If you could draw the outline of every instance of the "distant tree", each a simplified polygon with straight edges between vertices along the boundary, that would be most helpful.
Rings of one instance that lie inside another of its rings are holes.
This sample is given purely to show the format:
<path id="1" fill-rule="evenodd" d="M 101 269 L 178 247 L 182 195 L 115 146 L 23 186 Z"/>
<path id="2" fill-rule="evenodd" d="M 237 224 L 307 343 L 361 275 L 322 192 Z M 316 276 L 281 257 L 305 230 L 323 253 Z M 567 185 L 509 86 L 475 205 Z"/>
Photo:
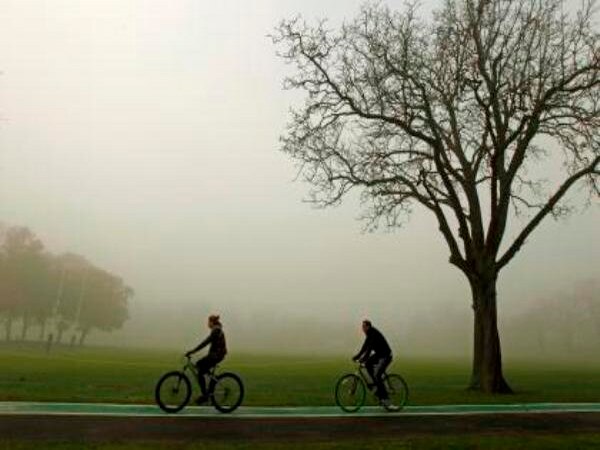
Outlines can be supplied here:
<path id="1" fill-rule="evenodd" d="M 52 319 L 58 290 L 60 288 L 61 276 L 61 269 L 57 266 L 55 257 L 51 254 L 47 253 L 42 256 L 40 263 L 40 269 L 36 276 L 32 281 L 33 293 L 33 302 L 32 313 L 37 325 L 39 326 L 39 340 L 43 342 L 46 338 L 46 330 L 48 322 Z"/>
<path id="2" fill-rule="evenodd" d="M 471 388 L 488 392 L 511 392 L 502 372 L 501 350 L 497 324 L 497 279 L 544 218 L 567 214 L 564 195 L 580 182 L 585 182 L 596 201 L 600 191 L 598 182 L 600 154 L 600 37 L 594 25 L 595 1 L 584 1 L 576 14 L 565 15 L 562 0 L 446 0 L 429 23 L 419 18 L 413 5 L 398 13 L 378 4 L 365 6 L 355 20 L 332 31 L 325 21 L 313 27 L 298 19 L 282 22 L 273 38 L 283 59 L 295 67 L 295 73 L 286 79 L 286 87 L 305 91 L 305 103 L 291 113 L 291 121 L 283 139 L 283 150 L 299 163 L 300 172 L 313 187 L 310 198 L 322 207 L 340 203 L 352 189 L 360 190 L 369 223 L 397 226 L 416 204 L 432 213 L 449 248 L 449 262 L 463 272 L 471 288 L 474 317 L 474 343 Z M 549 160 L 562 163 L 559 180 L 550 189 L 536 165 Z M 520 213 L 522 227 L 513 238 L 507 231 L 509 222 Z"/>
<path id="3" fill-rule="evenodd" d="M 25 341 L 30 326 L 34 324 L 40 326 L 40 340 L 44 340 L 48 322 L 55 328 L 56 333 L 54 341 L 61 344 L 65 331 L 76 328 L 81 332 L 80 343 L 82 343 L 91 329 L 95 328 L 107 331 L 120 328 L 128 317 L 127 301 L 133 294 L 133 290 L 124 284 L 122 279 L 96 267 L 83 257 L 72 253 L 67 253 L 57 256 L 45 252 L 42 242 L 27 227 L 7 227 L 0 224 L 0 318 L 4 320 L 6 341 L 11 341 L 14 320 L 22 320 L 21 339 Z"/>
<path id="4" fill-rule="evenodd" d="M 5 340 L 10 341 L 12 337 L 12 330 L 14 321 L 18 316 L 19 310 L 24 301 L 23 291 L 20 287 L 14 268 L 8 261 L 3 253 L 0 257 L 0 314 L 3 320 L 5 329 Z"/>
<path id="5" fill-rule="evenodd" d="M 22 319 L 22 325 L 21 340 L 25 339 L 32 319 L 36 312 L 38 305 L 42 300 L 38 288 L 38 281 L 43 277 L 44 265 L 43 244 L 27 227 L 12 227 L 5 230 L 3 235 L 2 252 L 4 279 L 4 290 L 3 295 L 6 301 L 5 305 L 10 305 L 6 309 L 7 319 L 7 340 L 10 340 L 12 321 L 17 317 Z"/>
<path id="6" fill-rule="evenodd" d="M 128 317 L 128 300 L 133 294 L 133 290 L 124 284 L 123 280 L 103 270 L 95 268 L 90 268 L 87 273 L 84 294 L 81 298 L 81 302 L 78 308 L 77 319 L 78 328 L 80 332 L 79 345 L 83 344 L 90 331 L 95 328 L 104 331 L 110 331 L 121 328 Z"/>
<path id="7" fill-rule="evenodd" d="M 54 307 L 54 318 L 56 330 L 56 338 L 55 342 L 58 344 L 62 343 L 62 339 L 65 332 L 76 325 L 76 318 L 78 307 L 82 293 L 83 285 L 87 273 L 93 266 L 84 257 L 71 253 L 66 253 L 56 257 L 56 263 L 61 273 L 61 277 L 59 291 L 57 294 Z"/>
<path id="8" fill-rule="evenodd" d="M 25 341 L 28 329 L 32 325 L 38 325 L 43 331 L 46 321 L 51 317 L 56 288 L 56 279 L 52 267 L 53 260 L 50 254 L 39 251 L 29 256 L 25 264 L 20 282 L 25 298 L 25 305 L 22 318 L 23 322 L 22 334 L 21 339 Z"/>

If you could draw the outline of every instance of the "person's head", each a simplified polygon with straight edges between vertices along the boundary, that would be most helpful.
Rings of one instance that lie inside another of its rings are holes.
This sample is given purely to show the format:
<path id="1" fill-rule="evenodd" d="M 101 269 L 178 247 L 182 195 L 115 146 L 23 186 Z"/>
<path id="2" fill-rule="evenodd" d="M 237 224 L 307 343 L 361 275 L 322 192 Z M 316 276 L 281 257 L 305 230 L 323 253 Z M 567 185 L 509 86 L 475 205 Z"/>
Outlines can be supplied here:
<path id="1" fill-rule="evenodd" d="M 208 327 L 211 329 L 215 327 L 216 326 L 221 326 L 220 317 L 219 315 L 210 315 L 208 318 Z"/>
<path id="2" fill-rule="evenodd" d="M 362 329 L 365 334 L 369 331 L 368 330 L 372 327 L 372 324 L 370 320 L 366 319 L 362 321 Z"/>

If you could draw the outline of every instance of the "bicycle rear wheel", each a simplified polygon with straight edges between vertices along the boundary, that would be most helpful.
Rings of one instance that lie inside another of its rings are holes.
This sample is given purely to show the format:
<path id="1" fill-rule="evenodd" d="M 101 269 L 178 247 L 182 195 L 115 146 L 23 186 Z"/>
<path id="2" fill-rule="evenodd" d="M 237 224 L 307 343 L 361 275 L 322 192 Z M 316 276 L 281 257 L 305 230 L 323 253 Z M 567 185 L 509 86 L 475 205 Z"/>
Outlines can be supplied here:
<path id="1" fill-rule="evenodd" d="M 192 391 L 191 383 L 188 378 L 184 373 L 177 371 L 173 371 L 162 376 L 158 382 L 155 389 L 155 398 L 156 402 L 161 409 L 168 413 L 175 413 L 183 409 L 188 403 L 190 399 Z"/>
<path id="2" fill-rule="evenodd" d="M 363 406 L 366 398 L 366 387 L 364 382 L 357 374 L 345 374 L 338 381 L 335 388 L 335 400 L 337 405 L 345 412 L 356 412 Z"/>
<path id="3" fill-rule="evenodd" d="M 228 413 L 234 411 L 242 403 L 244 395 L 244 387 L 240 377 L 232 373 L 224 373 L 216 376 L 216 381 L 213 387 L 211 396 L 212 402 L 216 409 L 221 412 Z"/>
<path id="4" fill-rule="evenodd" d="M 409 391 L 408 386 L 404 379 L 399 374 L 389 374 L 384 379 L 384 384 L 388 393 L 390 402 L 383 406 L 389 411 L 398 411 L 404 407 L 408 400 Z"/>

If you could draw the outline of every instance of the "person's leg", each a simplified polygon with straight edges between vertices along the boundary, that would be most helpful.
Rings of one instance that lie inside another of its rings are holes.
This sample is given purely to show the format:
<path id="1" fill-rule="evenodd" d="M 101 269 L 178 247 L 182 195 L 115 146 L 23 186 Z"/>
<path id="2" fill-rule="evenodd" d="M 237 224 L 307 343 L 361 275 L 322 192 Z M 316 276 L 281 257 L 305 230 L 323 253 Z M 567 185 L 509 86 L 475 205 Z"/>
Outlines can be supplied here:
<path id="1" fill-rule="evenodd" d="M 381 400 L 387 400 L 389 397 L 387 390 L 383 382 L 383 376 L 387 368 L 391 362 L 391 357 L 385 357 L 383 358 L 379 358 L 376 363 L 374 369 L 375 377 L 375 381 L 377 388 L 376 396 Z"/>
<path id="2" fill-rule="evenodd" d="M 201 393 L 201 398 L 207 398 L 205 376 L 210 370 L 212 361 L 207 356 L 200 359 L 196 362 L 196 366 L 198 373 L 198 381 Z"/>
<path id="3" fill-rule="evenodd" d="M 197 403 L 201 403 L 207 400 L 210 393 L 207 390 L 205 377 L 211 370 L 215 366 L 223 359 L 217 359 L 210 355 L 208 355 L 196 361 L 196 365 L 198 372 L 198 381 L 201 392 L 202 395 L 198 398 Z"/>
<path id="4" fill-rule="evenodd" d="M 377 359 L 374 355 L 370 355 L 365 362 L 365 367 L 371 379 L 371 381 L 370 388 L 371 386 L 376 385 L 375 366 L 376 362 L 377 364 Z"/>
<path id="5" fill-rule="evenodd" d="M 207 367 L 206 374 L 210 372 L 221 362 L 223 358 L 217 358 L 211 355 L 206 356 L 207 361 L 206 363 Z M 207 395 L 212 395 L 214 388 L 214 379 L 211 378 L 207 390 Z"/>

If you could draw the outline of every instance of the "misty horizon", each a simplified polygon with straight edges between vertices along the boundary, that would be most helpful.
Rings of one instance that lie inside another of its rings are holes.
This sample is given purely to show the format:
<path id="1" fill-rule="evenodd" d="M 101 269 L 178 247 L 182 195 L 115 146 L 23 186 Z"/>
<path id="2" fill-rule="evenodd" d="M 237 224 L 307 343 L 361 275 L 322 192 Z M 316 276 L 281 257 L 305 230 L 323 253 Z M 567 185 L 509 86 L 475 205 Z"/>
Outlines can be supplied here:
<path id="1" fill-rule="evenodd" d="M 289 105 L 301 100 L 297 93 L 282 90 L 282 81 L 288 69 L 278 58 L 268 35 L 281 19 L 300 14 L 310 20 L 328 16 L 333 24 L 356 15 L 361 1 L 274 1 L 213 3 L 112 1 L 85 2 L 4 2 L 0 8 L 0 38 L 7 43 L 0 52 L 0 223 L 29 227 L 53 253 L 75 252 L 123 278 L 137 293 L 129 302 L 130 318 L 122 330 L 109 335 L 93 332 L 89 342 L 174 347 L 191 345 L 205 334 L 206 315 L 220 312 L 233 344 L 255 350 L 270 343 L 268 337 L 291 333 L 290 341 L 272 346 L 279 351 L 290 348 L 312 322 L 315 334 L 297 347 L 303 352 L 322 343 L 324 351 L 354 351 L 360 341 L 359 322 L 367 316 L 389 333 L 400 354 L 435 351 L 470 354 L 472 325 L 469 287 L 461 274 L 448 263 L 448 252 L 433 218 L 417 208 L 401 229 L 365 232 L 358 198 L 333 209 L 319 210 L 306 203 L 308 185 L 295 180 L 297 168 L 280 150 L 279 136 L 284 133 Z M 545 221 L 499 278 L 499 320 L 527 313 L 546 298 L 560 298 L 584 280 L 599 281 L 600 247 L 597 240 L 600 211 L 594 203 L 561 221 Z M 426 13 L 440 2 L 428 1 L 422 5 Z M 582 201 L 583 193 L 574 190 L 570 198 Z M 444 320 L 457 325 L 444 330 Z"/>

